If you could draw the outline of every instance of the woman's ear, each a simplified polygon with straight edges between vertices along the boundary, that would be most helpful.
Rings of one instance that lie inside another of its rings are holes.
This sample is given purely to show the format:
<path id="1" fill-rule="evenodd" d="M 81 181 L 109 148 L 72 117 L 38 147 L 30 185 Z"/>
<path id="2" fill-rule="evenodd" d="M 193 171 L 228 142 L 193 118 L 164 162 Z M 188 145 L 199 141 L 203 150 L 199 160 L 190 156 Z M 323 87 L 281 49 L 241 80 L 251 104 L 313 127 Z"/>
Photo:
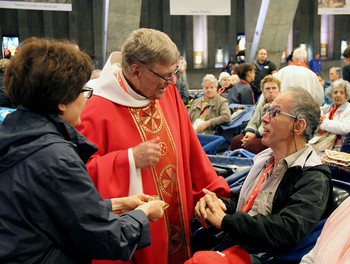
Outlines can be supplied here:
<path id="1" fill-rule="evenodd" d="M 66 111 L 67 107 L 68 106 L 64 104 L 60 104 L 59 103 L 58 108 L 62 113 L 62 114 Z"/>

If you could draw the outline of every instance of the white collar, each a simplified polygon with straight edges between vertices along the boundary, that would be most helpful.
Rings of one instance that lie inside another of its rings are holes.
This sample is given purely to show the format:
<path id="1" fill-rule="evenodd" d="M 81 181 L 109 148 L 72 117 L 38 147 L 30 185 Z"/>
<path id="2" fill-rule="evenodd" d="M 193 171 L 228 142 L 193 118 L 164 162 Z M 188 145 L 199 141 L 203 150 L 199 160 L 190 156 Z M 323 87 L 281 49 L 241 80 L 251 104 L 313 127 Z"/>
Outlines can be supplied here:
<path id="1" fill-rule="evenodd" d="M 100 96 L 109 100 L 117 104 L 129 107 L 142 107 L 150 103 L 151 101 L 145 97 L 138 94 L 132 89 L 126 80 L 122 72 L 121 66 L 122 56 L 121 52 L 113 52 L 110 56 L 105 65 L 95 85 L 94 90 L 94 95 Z M 127 92 L 121 87 L 117 79 L 118 72 L 119 73 L 122 81 L 127 91 Z"/>

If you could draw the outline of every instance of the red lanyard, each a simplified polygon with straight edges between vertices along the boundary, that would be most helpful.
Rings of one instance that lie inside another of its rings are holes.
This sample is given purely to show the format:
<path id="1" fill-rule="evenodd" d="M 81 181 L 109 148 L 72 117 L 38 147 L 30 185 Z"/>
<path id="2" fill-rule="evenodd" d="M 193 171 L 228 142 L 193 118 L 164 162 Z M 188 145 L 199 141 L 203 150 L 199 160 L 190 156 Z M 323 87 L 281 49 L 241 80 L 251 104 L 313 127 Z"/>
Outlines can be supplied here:
<path id="1" fill-rule="evenodd" d="M 200 116 L 202 119 L 208 110 L 208 107 L 204 109 L 205 102 L 203 101 L 202 100 L 201 109 L 201 114 Z"/>
<path id="2" fill-rule="evenodd" d="M 258 194 L 264 186 L 266 183 L 264 181 L 269 171 L 272 167 L 274 163 L 272 163 L 269 167 L 265 168 L 257 184 L 252 192 L 249 197 L 246 203 L 242 208 L 241 211 L 246 212 L 248 212 L 251 208 Z"/>
<path id="3" fill-rule="evenodd" d="M 219 94 L 223 93 L 226 89 L 224 87 L 220 87 L 218 91 L 218 95 Z"/>
<path id="4" fill-rule="evenodd" d="M 339 106 L 336 106 L 336 107 L 333 105 L 332 104 L 331 110 L 329 116 L 328 120 L 329 118 L 329 120 L 333 120 L 334 115 L 337 110 Z"/>
<path id="5" fill-rule="evenodd" d="M 339 106 L 334 107 L 334 105 L 332 105 L 330 113 L 328 118 L 329 120 L 333 120 L 334 115 L 337 110 Z M 323 135 L 325 131 L 323 129 L 320 133 L 320 135 Z"/>
<path id="6" fill-rule="evenodd" d="M 121 76 L 120 72 L 119 70 L 117 77 L 118 82 L 122 89 L 127 93 L 128 93 L 127 88 L 126 90 L 125 84 L 124 84 L 122 79 Z"/>
<path id="7" fill-rule="evenodd" d="M 241 82 L 243 82 L 249 85 L 250 89 L 251 87 L 251 85 L 248 81 L 241 79 Z M 252 96 L 253 104 L 255 104 L 255 101 L 254 94 L 252 91 Z"/>

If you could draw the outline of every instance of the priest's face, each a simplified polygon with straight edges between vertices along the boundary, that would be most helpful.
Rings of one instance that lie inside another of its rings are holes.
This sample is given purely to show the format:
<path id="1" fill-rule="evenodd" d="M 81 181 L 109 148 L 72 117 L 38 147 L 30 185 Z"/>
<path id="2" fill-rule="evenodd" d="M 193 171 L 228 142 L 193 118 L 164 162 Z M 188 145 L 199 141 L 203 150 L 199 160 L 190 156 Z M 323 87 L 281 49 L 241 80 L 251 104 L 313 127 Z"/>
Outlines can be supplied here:
<path id="1" fill-rule="evenodd" d="M 141 75 L 139 81 L 138 87 L 137 88 L 137 92 L 141 94 L 150 100 L 154 100 L 162 98 L 166 90 L 166 88 L 170 83 L 175 85 L 176 81 L 176 74 L 178 67 L 176 64 L 165 64 L 155 63 L 148 66 L 142 66 L 140 70 Z"/>

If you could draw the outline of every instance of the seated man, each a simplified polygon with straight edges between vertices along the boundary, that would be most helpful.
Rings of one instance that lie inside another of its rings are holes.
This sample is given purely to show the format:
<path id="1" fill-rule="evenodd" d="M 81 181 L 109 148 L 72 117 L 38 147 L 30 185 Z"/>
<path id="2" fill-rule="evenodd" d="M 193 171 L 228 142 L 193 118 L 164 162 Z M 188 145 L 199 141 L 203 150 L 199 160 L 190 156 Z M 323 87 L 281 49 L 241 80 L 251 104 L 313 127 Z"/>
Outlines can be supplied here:
<path id="1" fill-rule="evenodd" d="M 231 200 L 217 198 L 215 194 L 205 190 L 206 195 L 200 199 L 195 208 L 195 215 L 205 228 L 211 224 L 227 233 L 235 243 L 249 249 L 254 249 L 253 253 L 262 253 L 267 252 L 273 255 L 277 251 L 291 249 L 301 244 L 317 223 L 326 216 L 331 205 L 331 182 L 329 168 L 322 164 L 316 153 L 306 143 L 312 136 L 317 127 L 320 114 L 319 106 L 307 91 L 301 88 L 296 88 L 279 94 L 271 104 L 262 118 L 264 125 L 262 142 L 270 148 L 263 151 L 254 158 L 254 164 L 241 189 L 236 192 L 231 192 Z M 258 255 L 251 255 L 252 263 L 261 263 Z"/>

